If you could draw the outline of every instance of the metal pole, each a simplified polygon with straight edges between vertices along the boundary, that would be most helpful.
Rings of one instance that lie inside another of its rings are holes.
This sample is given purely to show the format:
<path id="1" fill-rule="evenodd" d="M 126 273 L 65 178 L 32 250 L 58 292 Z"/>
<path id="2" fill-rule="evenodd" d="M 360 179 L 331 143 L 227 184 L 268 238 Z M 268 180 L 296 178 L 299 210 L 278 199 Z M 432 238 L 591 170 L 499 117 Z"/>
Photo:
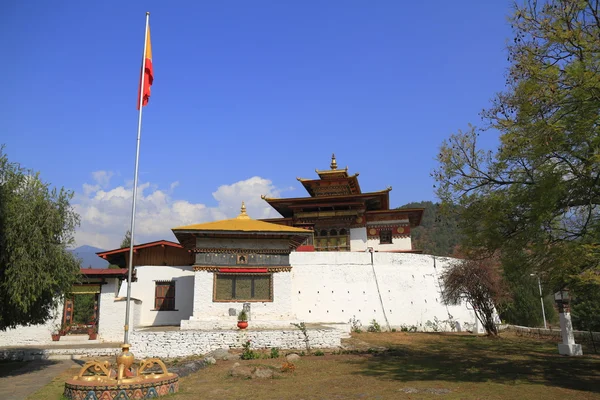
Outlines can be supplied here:
<path id="1" fill-rule="evenodd" d="M 131 287 L 133 260 L 134 234 L 135 230 L 135 218 L 139 161 L 141 131 L 142 121 L 143 99 L 143 95 L 145 71 L 149 24 L 149 11 L 146 14 L 146 20 L 144 40 L 144 48 L 142 60 L 142 66 L 140 79 L 139 96 L 139 111 L 137 137 L 135 167 L 134 174 L 133 191 L 132 208 L 130 234 L 130 245 L 129 254 L 128 273 L 127 288 L 126 309 L 124 329 L 124 343 L 129 345 L 129 323 L 130 309 Z"/>
<path id="2" fill-rule="evenodd" d="M 390 330 L 391 332 L 391 327 L 387 318 L 387 317 L 380 290 L 377 277 L 375 270 L 374 263 L 374 250 L 372 247 L 368 247 L 368 250 L 370 253 L 372 270 L 377 289 L 382 310 L 386 324 L 389 332 Z"/>
<path id="3" fill-rule="evenodd" d="M 544 307 L 543 296 L 541 284 L 541 281 L 539 275 L 537 276 L 539 289 L 540 295 L 540 299 L 543 317 L 544 324 L 544 328 L 547 329 L 547 325 Z"/>

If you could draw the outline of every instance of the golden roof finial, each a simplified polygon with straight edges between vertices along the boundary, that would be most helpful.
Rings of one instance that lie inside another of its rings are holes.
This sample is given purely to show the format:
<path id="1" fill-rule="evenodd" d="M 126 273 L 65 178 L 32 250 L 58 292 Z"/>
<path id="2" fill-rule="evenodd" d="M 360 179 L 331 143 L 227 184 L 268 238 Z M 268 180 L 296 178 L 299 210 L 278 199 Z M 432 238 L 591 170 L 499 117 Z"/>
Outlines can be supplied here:
<path id="1" fill-rule="evenodd" d="M 237 219 L 250 219 L 246 212 L 246 207 L 244 201 L 242 201 L 241 209 L 241 213 L 238 215 Z"/>
<path id="2" fill-rule="evenodd" d="M 335 154 L 332 154 L 331 162 L 330 166 L 331 170 L 336 170 L 337 168 L 337 162 L 335 156 Z"/>

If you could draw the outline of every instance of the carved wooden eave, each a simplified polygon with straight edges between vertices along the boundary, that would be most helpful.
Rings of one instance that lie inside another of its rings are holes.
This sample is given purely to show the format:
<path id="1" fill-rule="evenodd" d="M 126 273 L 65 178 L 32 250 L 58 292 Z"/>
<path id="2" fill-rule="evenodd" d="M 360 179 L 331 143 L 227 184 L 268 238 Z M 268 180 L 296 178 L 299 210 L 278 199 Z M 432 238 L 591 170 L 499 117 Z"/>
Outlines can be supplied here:
<path id="1" fill-rule="evenodd" d="M 249 248 L 196 248 L 192 250 L 195 253 L 204 253 L 227 254 L 256 254 L 260 255 L 277 254 L 290 254 L 291 249 L 271 249 Z"/>
<path id="2" fill-rule="evenodd" d="M 263 270 L 267 268 L 267 273 L 290 272 L 292 268 L 291 266 L 249 266 L 245 265 L 243 268 L 241 267 L 237 269 L 244 270 L 243 275 L 252 274 L 252 272 L 245 272 L 251 269 Z M 194 271 L 214 272 L 218 272 L 222 269 L 225 268 L 229 270 L 235 269 L 235 267 L 229 266 L 213 266 L 197 265 L 193 266 Z M 234 272 L 226 272 L 229 273 L 236 273 Z M 263 272 L 256 272 L 259 273 Z"/>

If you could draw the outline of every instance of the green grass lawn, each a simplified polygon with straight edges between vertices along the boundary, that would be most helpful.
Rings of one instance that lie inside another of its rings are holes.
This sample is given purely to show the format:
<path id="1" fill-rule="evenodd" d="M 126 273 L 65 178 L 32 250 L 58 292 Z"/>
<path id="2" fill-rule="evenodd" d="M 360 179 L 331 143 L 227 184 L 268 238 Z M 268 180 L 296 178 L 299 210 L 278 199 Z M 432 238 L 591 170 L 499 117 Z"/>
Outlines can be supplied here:
<path id="1" fill-rule="evenodd" d="M 600 399 L 600 356 L 567 357 L 558 355 L 556 342 L 520 337 L 507 333 L 496 339 L 479 336 L 452 334 L 398 333 L 370 333 L 354 334 L 352 340 L 365 350 L 371 346 L 387 347 L 387 351 L 375 353 L 365 351 L 359 354 L 327 354 L 323 356 L 306 356 L 296 363 L 296 371 L 269 380 L 248 380 L 231 377 L 227 374 L 235 361 L 223 361 L 180 380 L 180 393 L 167 398 L 175 400 L 187 400 L 204 398 L 219 399 L 438 399 Z M 74 372 L 68 371 L 29 399 L 61 399 L 63 381 Z M 271 365 L 277 367 L 283 363 L 282 359 L 239 361 L 243 365 Z"/>

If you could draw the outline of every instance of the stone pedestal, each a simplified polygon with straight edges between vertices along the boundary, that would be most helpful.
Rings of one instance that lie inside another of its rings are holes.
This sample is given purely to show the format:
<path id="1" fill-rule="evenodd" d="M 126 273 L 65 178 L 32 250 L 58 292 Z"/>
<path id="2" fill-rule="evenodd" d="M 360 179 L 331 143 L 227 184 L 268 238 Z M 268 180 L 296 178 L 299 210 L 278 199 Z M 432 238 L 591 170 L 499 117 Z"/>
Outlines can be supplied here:
<path id="1" fill-rule="evenodd" d="M 559 354 L 563 355 L 574 356 L 578 356 L 583 355 L 581 345 L 579 344 L 558 344 Z"/>
<path id="2" fill-rule="evenodd" d="M 574 356 L 578 356 L 583 355 L 581 345 L 575 343 L 571 318 L 570 314 L 565 307 L 559 315 L 561 330 L 561 332 L 563 343 L 558 345 L 559 354 L 563 355 Z"/>

